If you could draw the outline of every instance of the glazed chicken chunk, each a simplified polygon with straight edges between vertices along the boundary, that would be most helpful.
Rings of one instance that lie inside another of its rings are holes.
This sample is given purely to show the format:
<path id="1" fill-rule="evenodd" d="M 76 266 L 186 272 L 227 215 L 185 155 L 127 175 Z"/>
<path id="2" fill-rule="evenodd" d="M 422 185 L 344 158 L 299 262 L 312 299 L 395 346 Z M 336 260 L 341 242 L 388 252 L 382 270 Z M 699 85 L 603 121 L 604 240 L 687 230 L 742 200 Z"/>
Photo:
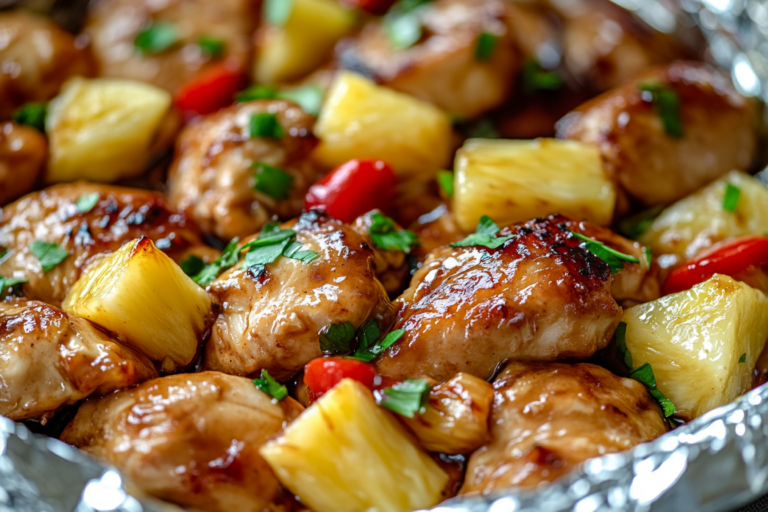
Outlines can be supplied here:
<path id="1" fill-rule="evenodd" d="M 376 21 L 367 25 L 357 37 L 341 42 L 337 50 L 338 66 L 366 75 L 384 85 L 432 103 L 446 111 L 464 118 L 474 118 L 502 103 L 511 90 L 515 74 L 520 64 L 518 51 L 506 25 L 506 6 L 503 0 L 438 0 L 422 8 L 418 14 L 423 30 L 421 39 L 408 48 L 398 48 L 388 34 L 385 21 Z"/>
<path id="2" fill-rule="evenodd" d="M 556 216 L 502 229 L 498 236 L 513 236 L 497 250 L 482 246 L 446 247 L 433 251 L 413 277 L 410 288 L 397 300 L 402 304 L 394 329 L 403 329 L 405 334 L 376 361 L 380 374 L 396 378 L 430 377 L 443 382 L 457 372 L 465 372 L 488 380 L 506 360 L 531 360 L 584 359 L 606 346 L 620 320 L 622 311 L 611 294 L 612 276 L 606 262 L 579 246 L 581 242 L 568 231 L 583 231 L 587 225 Z"/>
<path id="3" fill-rule="evenodd" d="M 558 136 L 595 145 L 600 151 L 606 171 L 620 186 L 627 195 L 643 205 L 650 206 L 670 203 L 691 193 L 733 169 L 750 170 L 757 155 L 756 105 L 736 92 L 728 77 L 706 64 L 690 62 L 677 62 L 667 67 L 651 72 L 623 86 L 608 92 L 586 103 L 560 121 L 558 125 Z M 679 115 L 674 105 L 660 106 L 654 98 L 654 88 L 675 96 L 679 104 Z M 679 118 L 680 128 L 670 128 L 664 125 Z"/>
<path id="4" fill-rule="evenodd" d="M 25 194 L 31 192 L 42 173 L 46 163 L 47 143 L 45 136 L 35 129 L 10 122 L 0 123 L 0 206 L 12 201 Z"/>
<path id="5" fill-rule="evenodd" d="M 273 472 L 258 452 L 259 448 L 298 415 L 304 408 L 290 397 L 276 402 L 247 379 L 211 372 L 162 377 L 100 399 L 86 401 L 61 436 L 62 440 L 114 465 L 140 489 L 148 494 L 197 510 L 212 512 L 270 512 L 290 511 L 293 498 L 283 491 Z"/>
<path id="6" fill-rule="evenodd" d="M 0 209 L 0 276 L 27 279 L 22 289 L 26 297 L 59 306 L 68 290 L 80 276 L 85 268 L 97 255 L 116 250 L 127 242 L 145 235 L 170 256 L 179 261 L 192 252 L 205 259 L 215 259 L 216 251 L 204 245 L 195 224 L 183 215 L 169 208 L 161 194 L 141 190 L 90 184 L 84 182 L 51 187 L 24 197 Z M 32 249 L 35 242 L 53 243 L 69 254 L 51 268 L 44 269 L 40 260 Z"/>
<path id="7" fill-rule="evenodd" d="M 559 478 L 587 459 L 628 449 L 638 444 L 650 441 L 666 432 L 667 428 L 657 405 L 640 382 L 615 376 L 603 368 L 589 364 L 576 364 L 511 362 L 494 382 L 495 394 L 490 418 L 491 440 L 470 456 L 461 494 L 487 493 L 496 490 L 514 488 L 530 488 Z"/>
<path id="8" fill-rule="evenodd" d="M 34 418 L 45 420 L 62 407 L 73 404 L 91 395 L 100 395 L 137 384 L 158 376 L 155 367 L 144 356 L 121 344 L 114 337 L 82 318 L 71 316 L 52 306 L 36 301 L 17 300 L 0 303 L 0 414 L 15 420 Z"/>
<path id="9" fill-rule="evenodd" d="M 250 52 L 250 34 L 257 16 L 258 1 L 254 0 L 167 0 L 160 2 L 149 0 L 98 0 L 92 3 L 84 31 L 92 40 L 93 51 L 99 66 L 100 75 L 147 82 L 172 92 L 185 83 L 225 62 L 234 69 L 244 69 Z M 214 41 L 219 51 L 212 53 L 206 41 Z M 152 30 L 163 30 L 162 37 L 154 38 Z M 162 46 L 146 41 L 161 40 Z"/>
<path id="10" fill-rule="evenodd" d="M 178 139 L 175 159 L 169 172 L 169 200 L 176 207 L 196 220 L 203 230 L 228 240 L 236 236 L 243 237 L 255 233 L 274 215 L 286 220 L 297 215 L 304 205 L 304 197 L 309 187 L 322 176 L 310 161 L 309 156 L 317 142 L 312 133 L 314 119 L 292 103 L 281 101 L 259 101 L 233 105 L 186 127 Z M 273 138 L 254 136 L 249 132 L 253 116 L 275 116 L 282 136 Z M 276 190 L 268 185 L 275 179 L 288 186 Z"/>
<path id="11" fill-rule="evenodd" d="M 76 38 L 55 25 L 52 21 L 23 11 L 0 12 L 0 87 L 0 120 L 10 118 L 15 110 L 25 103 L 46 101 L 57 95 L 62 84 L 69 78 L 75 76 L 93 76 L 95 72 L 95 64 L 82 38 Z"/>
<path id="12" fill-rule="evenodd" d="M 296 241 L 303 244 L 303 249 L 316 252 L 318 256 L 309 263 L 281 256 L 260 275 L 240 268 L 243 260 L 212 283 L 208 290 L 221 307 L 221 312 L 215 321 L 205 354 L 205 368 L 236 375 L 256 375 L 264 369 L 281 382 L 287 380 L 300 371 L 307 362 L 323 354 L 319 342 L 320 334 L 335 324 L 350 322 L 356 331 L 368 320 L 375 320 L 384 332 L 392 322 L 394 309 L 384 288 L 374 274 L 374 255 L 363 237 L 351 227 L 313 212 L 302 216 L 299 220 L 282 226 L 296 231 Z"/>

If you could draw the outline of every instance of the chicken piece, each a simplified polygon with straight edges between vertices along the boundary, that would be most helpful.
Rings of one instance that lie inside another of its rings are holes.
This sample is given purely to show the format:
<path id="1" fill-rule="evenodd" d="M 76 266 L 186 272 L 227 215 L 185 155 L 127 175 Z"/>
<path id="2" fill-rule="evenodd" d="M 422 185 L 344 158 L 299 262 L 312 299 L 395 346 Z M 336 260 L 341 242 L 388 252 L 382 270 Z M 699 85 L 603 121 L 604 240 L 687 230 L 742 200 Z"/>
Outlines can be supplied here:
<path id="1" fill-rule="evenodd" d="M 277 402 L 257 388 L 250 380 L 212 372 L 168 376 L 147 382 L 135 388 L 85 402 L 62 434 L 61 439 L 115 466 L 143 492 L 195 510 L 211 512 L 291 512 L 293 498 L 283 491 L 275 475 L 257 450 L 298 415 L 304 408 L 290 397 Z"/>
<path id="2" fill-rule="evenodd" d="M 373 262 L 374 271 L 377 278 L 382 284 L 387 292 L 391 296 L 399 295 L 407 286 L 410 275 L 408 262 L 406 253 L 398 250 L 385 250 L 376 246 L 371 237 L 370 230 L 372 223 L 372 214 L 381 212 L 374 210 L 362 216 L 358 217 L 352 225 L 353 230 L 363 237 L 369 248 L 373 250 L 374 255 Z M 395 223 L 395 230 L 403 229 Z"/>
<path id="3" fill-rule="evenodd" d="M 68 315 L 57 308 L 37 301 L 16 300 L 0 304 L 0 414 L 15 420 L 38 418 L 44 422 L 60 408 L 74 403 L 93 394 L 100 395 L 135 385 L 159 375 L 152 363 L 142 355 L 122 345 L 111 335 L 101 330 L 85 319 Z"/>
<path id="4" fill-rule="evenodd" d="M 127 242 L 145 235 L 170 256 L 179 262 L 192 252 L 206 260 L 216 259 L 216 251 L 204 245 L 196 225 L 183 215 L 169 208 L 161 194 L 141 190 L 80 182 L 50 187 L 26 196 L 0 210 L 0 247 L 8 250 L 0 259 L 0 276 L 29 279 L 22 289 L 26 297 L 59 306 L 67 292 L 90 262 L 98 255 L 116 250 Z M 63 261 L 47 272 L 43 271 L 41 263 L 31 250 L 29 245 L 38 240 L 54 243 L 70 253 Z M 85 204 L 89 198 L 96 202 L 92 209 L 82 212 L 76 204 L 82 198 Z"/>
<path id="5" fill-rule="evenodd" d="M 707 64 L 691 62 L 677 62 L 665 68 L 655 70 L 634 81 L 587 102 L 558 123 L 558 137 L 594 144 L 601 153 L 605 169 L 628 195 L 646 206 L 670 203 L 689 194 L 733 169 L 749 170 L 753 166 L 757 153 L 756 112 L 755 103 L 739 95 L 735 90 L 728 77 Z M 647 84 L 657 84 L 672 89 L 679 100 L 683 136 L 679 138 L 667 134 L 657 106 L 643 98 L 650 94 L 639 89 Z"/>
<path id="6" fill-rule="evenodd" d="M 42 17 L 21 11 L 0 12 L 0 120 L 10 118 L 15 109 L 28 102 L 46 101 L 57 95 L 62 84 L 72 76 L 93 76 L 95 72 L 95 63 L 82 38 L 76 38 L 63 30 L 51 21 Z"/>
<path id="7" fill-rule="evenodd" d="M 284 220 L 296 216 L 304 206 L 304 198 L 308 188 L 322 176 L 316 166 L 310 162 L 309 157 L 317 142 L 312 133 L 314 119 L 292 103 L 281 101 L 259 101 L 237 104 L 206 117 L 197 123 L 186 127 L 178 140 L 175 159 L 169 172 L 169 202 L 196 220 L 204 231 L 228 240 L 236 236 L 243 237 L 255 233 L 275 214 Z M 288 174 L 292 179 L 286 198 L 277 198 L 255 189 L 257 163 L 265 163 Z M 283 137 L 276 139 L 258 137 L 250 138 L 248 121 L 257 113 L 275 113 L 284 133 Z"/>
<path id="8" fill-rule="evenodd" d="M 319 343 L 319 333 L 333 324 L 351 323 L 357 331 L 367 320 L 376 320 L 382 332 L 389 327 L 394 316 L 394 309 L 383 286 L 374 275 L 374 255 L 367 242 L 353 228 L 315 212 L 311 212 L 282 227 L 296 230 L 296 240 L 304 245 L 303 249 L 317 252 L 319 256 L 308 264 L 282 256 L 267 267 L 263 275 L 255 276 L 251 271 L 239 269 L 240 263 L 223 274 L 209 286 L 209 290 L 215 301 L 221 304 L 221 313 L 215 321 L 205 353 L 205 368 L 236 375 L 256 375 L 264 369 L 279 381 L 286 381 L 299 372 L 308 361 L 323 355 Z"/>
<path id="9" fill-rule="evenodd" d="M 45 166 L 47 151 L 47 142 L 45 136 L 32 128 L 11 122 L 0 123 L 0 206 L 14 200 L 23 195 L 32 191 Z"/>
<path id="10" fill-rule="evenodd" d="M 132 79 L 153 84 L 170 92 L 225 61 L 233 68 L 245 69 L 249 59 L 251 33 L 258 15 L 258 0 L 252 0 L 165 0 L 161 2 L 150 0 L 97 0 L 91 7 L 84 31 L 91 39 L 94 54 L 99 65 L 101 76 Z M 159 51 L 142 51 L 136 43 L 137 36 L 148 27 L 158 26 L 168 31 L 175 41 L 166 48 Z M 207 39 L 223 44 L 219 55 L 211 55 L 200 42 Z"/>
<path id="11" fill-rule="evenodd" d="M 568 230 L 583 231 L 594 228 L 558 215 L 502 229 L 498 236 L 516 236 L 496 250 L 480 246 L 445 248 L 434 250 L 413 277 L 410 288 L 397 300 L 403 304 L 394 327 L 406 331 L 400 340 L 385 351 L 375 363 L 380 374 L 396 378 L 430 377 L 442 382 L 460 371 L 485 379 L 492 377 L 501 365 L 509 359 L 550 361 L 569 358 L 584 359 L 606 346 L 621 318 L 622 310 L 611 295 L 611 273 L 606 263 L 580 246 L 580 241 L 569 234 Z"/>
<path id="12" fill-rule="evenodd" d="M 506 25 L 506 8 L 504 0 L 438 0 L 422 8 L 418 14 L 422 29 L 422 39 L 406 49 L 397 49 L 390 39 L 385 20 L 370 22 L 356 38 L 342 41 L 337 49 L 338 67 L 350 69 L 370 77 L 384 85 L 432 103 L 446 111 L 464 118 L 473 118 L 501 104 L 511 91 L 513 79 L 520 64 L 518 51 Z M 486 59 L 477 57 L 477 45 L 482 33 L 495 37 L 495 45 Z"/>
<path id="13" fill-rule="evenodd" d="M 416 233 L 419 238 L 420 245 L 414 249 L 414 255 L 421 261 L 425 260 L 428 255 L 437 248 L 445 246 L 465 238 L 467 234 L 459 227 L 455 217 L 446 204 L 442 204 L 432 211 L 418 218 L 412 229 Z"/>
<path id="14" fill-rule="evenodd" d="M 494 382 L 495 393 L 490 421 L 492 439 L 469 458 L 465 481 L 459 494 L 476 494 L 511 488 L 530 488 L 559 478 L 587 459 L 628 449 L 641 443 L 650 441 L 668 431 L 658 406 L 640 382 L 615 376 L 605 369 L 591 364 L 576 364 L 511 362 Z"/>

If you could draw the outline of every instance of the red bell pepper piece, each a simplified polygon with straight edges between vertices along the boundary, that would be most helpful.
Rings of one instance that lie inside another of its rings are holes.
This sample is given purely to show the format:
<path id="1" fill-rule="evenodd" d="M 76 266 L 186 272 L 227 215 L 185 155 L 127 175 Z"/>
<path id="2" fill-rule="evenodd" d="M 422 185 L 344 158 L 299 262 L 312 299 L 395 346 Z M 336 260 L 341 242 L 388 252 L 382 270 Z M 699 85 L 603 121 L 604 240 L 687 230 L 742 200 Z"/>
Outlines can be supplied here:
<path id="1" fill-rule="evenodd" d="M 183 113 L 186 121 L 196 116 L 210 114 L 232 103 L 235 93 L 242 89 L 245 83 L 245 75 L 240 65 L 229 61 L 225 61 L 180 87 L 175 94 L 175 104 Z"/>
<path id="2" fill-rule="evenodd" d="M 344 378 L 350 378 L 361 383 L 373 391 L 377 375 L 372 366 L 359 360 L 339 358 L 318 358 L 311 361 L 305 366 L 304 381 L 308 388 L 310 399 L 313 402 L 334 387 Z"/>

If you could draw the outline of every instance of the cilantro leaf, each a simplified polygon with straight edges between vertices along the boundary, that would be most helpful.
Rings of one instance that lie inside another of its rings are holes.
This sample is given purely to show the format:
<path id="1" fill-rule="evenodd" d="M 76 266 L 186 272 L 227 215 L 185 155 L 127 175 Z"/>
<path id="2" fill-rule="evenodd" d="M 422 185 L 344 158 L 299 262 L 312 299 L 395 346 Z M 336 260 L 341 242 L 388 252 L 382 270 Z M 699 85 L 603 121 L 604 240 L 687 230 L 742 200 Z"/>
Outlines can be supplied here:
<path id="1" fill-rule="evenodd" d="M 225 42 L 221 39 L 208 36 L 200 36 L 197 41 L 197 44 L 201 51 L 212 58 L 216 58 L 222 55 L 225 47 Z"/>
<path id="2" fill-rule="evenodd" d="M 33 254 L 40 262 L 44 273 L 48 272 L 59 264 L 70 255 L 70 252 L 59 246 L 55 243 L 37 240 L 30 244 L 29 248 Z"/>
<path id="3" fill-rule="evenodd" d="M 491 59 L 498 43 L 498 37 L 495 35 L 484 31 L 479 34 L 476 44 L 475 51 L 475 60 L 482 62 L 486 62 Z"/>
<path id="4" fill-rule="evenodd" d="M 0 293 L 6 288 L 14 286 L 20 284 L 27 283 L 29 280 L 22 278 L 6 278 L 0 275 Z"/>
<path id="5" fill-rule="evenodd" d="M 454 193 L 454 174 L 449 171 L 440 170 L 437 175 L 437 181 L 442 191 L 449 197 L 453 197 Z"/>
<path id="6" fill-rule="evenodd" d="M 206 266 L 202 258 L 196 255 L 190 255 L 178 264 L 182 270 L 188 276 L 194 276 L 200 273 Z"/>
<path id="7" fill-rule="evenodd" d="M 424 413 L 426 409 L 431 388 L 429 384 L 426 380 L 416 379 L 406 379 L 406 380 L 383 390 L 383 397 L 380 405 L 385 408 L 402 416 L 410 418 L 414 417 L 416 413 Z"/>
<path id="8" fill-rule="evenodd" d="M 242 102 L 273 99 L 277 98 L 278 92 L 276 88 L 268 85 L 255 85 L 240 92 L 235 95 L 235 102 Z"/>
<path id="9" fill-rule="evenodd" d="M 278 382 L 271 376 L 267 370 L 261 370 L 261 377 L 253 380 L 254 385 L 277 401 L 284 399 L 288 394 L 287 388 Z"/>
<path id="10" fill-rule="evenodd" d="M 280 139 L 286 134 L 280 123 L 276 114 L 267 112 L 257 112 L 259 113 L 252 114 L 249 119 L 249 137 L 254 138 L 258 137 L 276 139 Z"/>
<path id="11" fill-rule="evenodd" d="M 290 17 L 293 7 L 293 0 L 265 0 L 263 7 L 263 17 L 271 25 L 280 27 L 284 25 Z"/>
<path id="12" fill-rule="evenodd" d="M 173 46 L 180 41 L 179 32 L 174 24 L 166 22 L 153 22 L 140 31 L 136 36 L 134 40 L 134 46 L 144 54 L 155 54 L 163 52 Z"/>
<path id="13" fill-rule="evenodd" d="M 16 110 L 13 115 L 13 119 L 17 124 L 29 126 L 36 129 L 41 132 L 45 133 L 45 125 L 47 114 L 47 104 L 40 102 L 31 102 L 25 104 Z"/>
<path id="14" fill-rule="evenodd" d="M 380 342 L 370 345 L 371 339 L 369 336 L 373 334 L 372 327 L 371 332 L 366 335 L 365 339 L 366 347 L 363 347 L 363 339 L 360 340 L 361 344 L 351 357 L 365 362 L 369 362 L 373 360 L 400 339 L 404 335 L 405 331 L 402 329 L 395 330 L 387 334 Z"/>
<path id="15" fill-rule="evenodd" d="M 293 176 L 278 168 L 274 167 L 262 162 L 257 162 L 253 164 L 256 170 L 254 188 L 259 191 L 279 201 L 288 197 L 288 192 L 294 180 Z"/>
<path id="16" fill-rule="evenodd" d="M 619 232 L 630 239 L 636 240 L 644 233 L 648 230 L 655 220 L 662 212 L 664 208 L 663 206 L 658 206 L 622 220 L 619 224 Z"/>
<path id="17" fill-rule="evenodd" d="M 745 353 L 743 353 L 740 357 L 738 361 L 738 363 L 744 363 L 746 362 L 746 358 L 747 354 Z"/>
<path id="18" fill-rule="evenodd" d="M 738 187 L 730 183 L 726 183 L 726 187 L 723 199 L 723 210 L 730 212 L 734 212 L 737 208 L 741 193 L 741 189 Z"/>
<path id="19" fill-rule="evenodd" d="M 381 335 L 381 332 L 377 322 L 374 320 L 370 320 L 361 327 L 358 337 L 358 351 L 367 349 L 377 341 Z"/>
<path id="20" fill-rule="evenodd" d="M 396 230 L 394 221 L 380 213 L 374 213 L 371 217 L 371 224 L 369 230 L 373 243 L 378 247 L 385 250 L 394 250 L 401 251 L 407 254 L 410 253 L 412 247 L 418 243 L 418 237 L 413 232 L 406 230 Z"/>
<path id="21" fill-rule="evenodd" d="M 463 247 L 482 246 L 493 249 L 500 247 L 508 241 L 514 239 L 515 235 L 495 237 L 500 232 L 500 228 L 487 216 L 482 216 L 479 222 L 475 233 L 468 236 L 461 241 L 450 244 L 451 247 Z"/>
<path id="22" fill-rule="evenodd" d="M 662 121 L 666 134 L 674 138 L 683 138 L 683 131 L 680 113 L 680 102 L 677 93 L 670 87 L 657 83 L 646 83 L 639 86 L 644 101 L 654 104 L 657 112 Z"/>
<path id="23" fill-rule="evenodd" d="M 76 206 L 81 213 L 87 213 L 91 211 L 96 205 L 99 201 L 101 195 L 97 192 L 87 194 L 80 196 L 76 202 Z"/>
<path id="24" fill-rule="evenodd" d="M 246 254 L 243 265 L 240 267 L 243 269 L 248 269 L 252 267 L 273 263 L 283 252 L 290 243 L 290 238 L 285 238 L 284 240 L 275 242 L 269 245 L 255 246 L 251 246 Z"/>
<path id="25" fill-rule="evenodd" d="M 624 254 L 607 246 L 601 242 L 593 240 L 579 233 L 571 232 L 572 235 L 583 242 L 584 248 L 605 262 L 610 268 L 612 274 L 615 274 L 624 268 L 624 261 L 631 263 L 640 263 L 639 258 Z"/>
<path id="26" fill-rule="evenodd" d="M 207 265 L 195 275 L 192 278 L 196 283 L 203 287 L 207 286 L 216 279 L 221 272 L 237 263 L 239 256 L 240 249 L 238 249 L 239 238 L 236 237 L 228 243 L 221 255 L 217 260 L 212 263 Z"/>
<path id="27" fill-rule="evenodd" d="M 289 258 L 301 261 L 306 264 L 308 264 L 319 256 L 317 252 L 309 250 L 302 250 L 303 246 L 300 242 L 293 242 L 284 250 L 283 255 Z"/>
<path id="28" fill-rule="evenodd" d="M 341 324 L 332 324 L 323 329 L 319 334 L 319 341 L 321 350 L 325 353 L 332 354 L 338 354 L 350 352 L 352 349 L 352 341 L 355 335 L 355 330 L 353 325 L 349 321 Z"/>

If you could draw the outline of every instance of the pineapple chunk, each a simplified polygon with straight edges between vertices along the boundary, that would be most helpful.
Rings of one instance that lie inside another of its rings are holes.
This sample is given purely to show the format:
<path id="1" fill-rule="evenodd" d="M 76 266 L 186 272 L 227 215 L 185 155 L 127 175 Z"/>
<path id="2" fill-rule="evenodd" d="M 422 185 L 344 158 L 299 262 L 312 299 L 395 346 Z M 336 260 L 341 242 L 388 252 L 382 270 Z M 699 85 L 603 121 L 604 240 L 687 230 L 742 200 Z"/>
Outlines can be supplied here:
<path id="1" fill-rule="evenodd" d="M 253 74 L 256 82 L 263 83 L 287 82 L 297 80 L 315 69 L 328 59 L 336 42 L 354 27 L 355 19 L 353 12 L 342 7 L 335 0 L 292 0 L 289 16 L 281 26 L 267 24 L 260 29 L 257 38 L 257 48 Z M 272 0 L 276 2 L 289 2 L 289 0 Z"/>
<path id="2" fill-rule="evenodd" d="M 355 158 L 376 158 L 389 162 L 401 181 L 420 175 L 434 176 L 438 170 L 446 167 L 451 158 L 452 125 L 447 115 L 430 104 L 380 86 L 354 73 L 344 71 L 338 73 L 330 88 L 315 128 L 315 133 L 321 141 L 315 152 L 315 158 L 329 169 Z"/>
<path id="3" fill-rule="evenodd" d="M 156 247 L 150 239 L 144 237 L 126 244 L 116 252 L 89 267 L 68 292 L 62 307 L 65 311 L 85 318 L 117 334 L 122 340 L 138 349 L 153 360 L 163 362 L 163 369 L 169 371 L 176 367 L 189 365 L 196 354 L 199 340 L 207 326 L 211 311 L 211 300 L 208 294 L 188 277 L 175 262 Z"/>
<path id="4" fill-rule="evenodd" d="M 674 266 L 696 255 L 715 244 L 729 238 L 768 232 L 768 188 L 756 179 L 742 172 L 733 171 L 721 179 L 693 194 L 679 201 L 665 210 L 639 239 L 640 243 L 651 248 L 656 256 L 666 255 L 658 259 L 663 267 Z M 725 191 L 728 182 L 741 190 L 735 211 L 728 211 L 723 208 Z"/>
<path id="5" fill-rule="evenodd" d="M 404 417 L 400 418 L 414 433 L 423 447 L 430 451 L 452 454 L 463 454 L 470 453 L 484 444 L 488 435 L 488 421 L 493 393 L 493 386 L 484 380 L 465 373 L 459 373 L 456 377 L 431 389 L 429 396 L 429 402 L 424 413 L 418 414 L 413 418 Z"/>
<path id="6" fill-rule="evenodd" d="M 387 412 L 377 406 L 371 392 L 361 384 L 345 378 L 287 427 L 281 436 L 263 446 L 260 451 L 285 486 L 316 512 L 359 512 L 373 510 L 380 512 L 404 512 L 430 507 L 441 500 L 442 492 L 448 481 L 448 476 L 412 439 L 398 422 Z"/>
<path id="7" fill-rule="evenodd" d="M 468 140 L 456 155 L 454 210 L 459 225 L 466 231 L 473 231 L 482 215 L 487 215 L 502 226 L 551 214 L 560 213 L 587 220 L 599 225 L 608 225 L 612 219 L 616 196 L 613 183 L 605 176 L 598 151 L 593 147 L 578 142 L 549 139 L 525 140 Z"/>
<path id="8" fill-rule="evenodd" d="M 172 99 L 169 93 L 154 86 L 134 81 L 111 79 L 91 79 L 73 78 L 64 85 L 61 94 L 50 102 L 46 125 L 50 148 L 46 182 L 53 183 L 82 179 L 100 182 L 110 182 L 139 175 L 145 171 L 154 140 L 170 108 Z"/>
<path id="9" fill-rule="evenodd" d="M 717 275 L 687 291 L 667 296 L 652 302 L 632 307 L 625 312 L 623 320 L 627 325 L 626 344 L 636 368 L 648 361 L 654 372 L 658 389 L 675 405 L 678 414 L 685 419 L 693 419 L 710 410 L 730 402 L 751 388 L 753 370 L 768 338 L 768 299 L 763 293 L 723 275 Z M 738 362 L 745 353 L 745 363 Z"/>

